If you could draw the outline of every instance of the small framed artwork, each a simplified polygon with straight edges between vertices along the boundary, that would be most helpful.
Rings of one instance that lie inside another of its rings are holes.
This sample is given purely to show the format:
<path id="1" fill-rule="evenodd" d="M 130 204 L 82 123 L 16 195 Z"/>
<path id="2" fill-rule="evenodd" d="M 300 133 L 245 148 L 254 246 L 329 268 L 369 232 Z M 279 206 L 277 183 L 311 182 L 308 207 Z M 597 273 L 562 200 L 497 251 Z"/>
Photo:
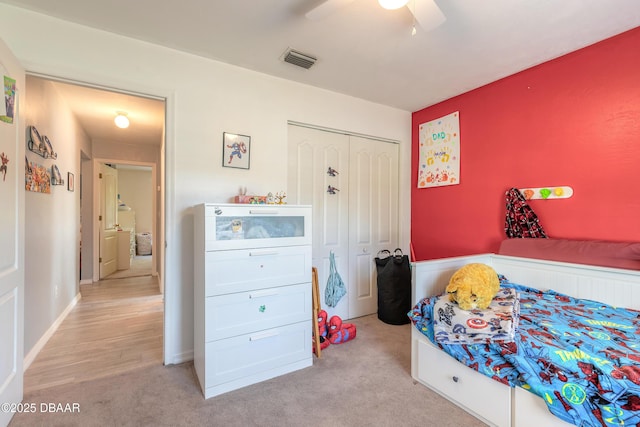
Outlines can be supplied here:
<path id="1" fill-rule="evenodd" d="M 55 164 L 51 166 L 51 185 L 64 185 L 64 181 L 63 179 L 62 181 L 61 174 L 58 167 Z"/>
<path id="2" fill-rule="evenodd" d="M 224 167 L 228 167 L 245 169 L 249 169 L 250 165 L 250 136 L 224 132 L 223 135 L 223 159 L 222 164 Z"/>
<path id="3" fill-rule="evenodd" d="M 75 183 L 74 178 L 74 174 L 70 172 L 68 172 L 68 181 L 67 179 L 68 191 L 74 192 Z"/>

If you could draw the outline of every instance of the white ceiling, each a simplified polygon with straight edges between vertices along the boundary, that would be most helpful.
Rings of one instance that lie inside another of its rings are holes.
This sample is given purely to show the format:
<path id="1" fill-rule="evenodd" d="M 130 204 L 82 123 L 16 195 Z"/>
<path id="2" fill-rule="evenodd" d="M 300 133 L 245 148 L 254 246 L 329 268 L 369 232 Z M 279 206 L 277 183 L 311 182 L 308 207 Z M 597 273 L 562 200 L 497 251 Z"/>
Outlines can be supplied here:
<path id="1" fill-rule="evenodd" d="M 107 90 L 56 81 L 52 82 L 69 107 L 82 127 L 92 140 L 99 143 L 101 141 L 116 142 L 128 144 L 148 144 L 161 146 L 164 128 L 165 108 L 164 101 L 138 96 L 134 96 Z M 114 120 L 117 112 L 125 112 L 130 121 L 130 126 L 126 129 L 121 129 L 115 126 Z M 39 78 L 31 76 L 29 78 Z"/>
<path id="2" fill-rule="evenodd" d="M 353 0 L 336 12 L 318 21 L 308 20 L 304 14 L 324 0 L 190 0 L 179 2 L 164 0 L 116 0 L 102 1 L 80 0 L 0 0 L 7 3 L 78 23 L 184 51 L 287 79 L 334 91 L 412 112 L 633 28 L 640 26 L 640 0 L 434 0 L 446 17 L 445 23 L 430 31 L 417 30 L 415 37 L 410 34 L 414 19 L 407 8 L 391 11 L 382 9 L 375 0 Z M 288 46 L 319 58 L 314 66 L 307 70 L 282 62 L 282 55 Z"/>

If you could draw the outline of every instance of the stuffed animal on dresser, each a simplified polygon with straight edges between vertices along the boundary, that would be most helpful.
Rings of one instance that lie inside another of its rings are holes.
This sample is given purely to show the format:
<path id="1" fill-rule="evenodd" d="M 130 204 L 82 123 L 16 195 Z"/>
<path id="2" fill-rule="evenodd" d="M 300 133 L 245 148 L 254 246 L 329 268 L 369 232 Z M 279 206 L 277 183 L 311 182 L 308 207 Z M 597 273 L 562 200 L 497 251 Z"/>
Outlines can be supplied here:
<path id="1" fill-rule="evenodd" d="M 457 302 L 460 308 L 464 310 L 483 309 L 487 308 L 499 290 L 500 284 L 496 271 L 491 267 L 485 264 L 479 263 L 472 263 L 464 266 L 457 270 L 452 276 L 446 289 L 451 301 Z"/>

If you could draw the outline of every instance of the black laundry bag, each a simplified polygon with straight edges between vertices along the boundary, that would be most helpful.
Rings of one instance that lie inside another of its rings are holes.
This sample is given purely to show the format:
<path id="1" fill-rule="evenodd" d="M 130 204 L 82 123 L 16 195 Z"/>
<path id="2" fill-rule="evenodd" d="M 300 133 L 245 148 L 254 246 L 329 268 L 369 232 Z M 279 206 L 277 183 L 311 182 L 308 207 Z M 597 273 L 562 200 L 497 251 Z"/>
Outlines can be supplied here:
<path id="1" fill-rule="evenodd" d="M 411 309 L 411 270 L 408 255 L 404 255 L 399 248 L 394 251 L 393 255 L 387 250 L 380 251 L 375 259 L 377 275 L 378 309 L 377 315 L 380 320 L 388 324 L 398 325 L 407 324 L 410 320 L 407 314 Z"/>

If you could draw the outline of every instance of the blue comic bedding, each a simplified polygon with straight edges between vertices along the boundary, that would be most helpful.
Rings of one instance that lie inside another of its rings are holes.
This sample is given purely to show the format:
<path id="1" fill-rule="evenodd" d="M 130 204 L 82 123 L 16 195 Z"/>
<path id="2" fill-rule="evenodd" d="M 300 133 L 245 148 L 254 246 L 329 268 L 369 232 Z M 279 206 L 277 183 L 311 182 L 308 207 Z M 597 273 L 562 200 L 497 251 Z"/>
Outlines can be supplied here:
<path id="1" fill-rule="evenodd" d="M 448 344 L 435 339 L 433 331 L 434 321 L 434 306 L 439 296 L 424 298 L 409 313 L 412 323 L 437 346 L 464 364 L 495 380 L 513 387 L 519 386 L 543 398 L 551 412 L 558 417 L 577 426 L 640 426 L 640 311 L 615 307 L 594 301 L 574 298 L 554 291 L 543 291 L 510 282 L 501 275 L 501 287 L 516 289 L 519 301 L 519 323 L 513 340 L 499 340 L 475 344 Z"/>

